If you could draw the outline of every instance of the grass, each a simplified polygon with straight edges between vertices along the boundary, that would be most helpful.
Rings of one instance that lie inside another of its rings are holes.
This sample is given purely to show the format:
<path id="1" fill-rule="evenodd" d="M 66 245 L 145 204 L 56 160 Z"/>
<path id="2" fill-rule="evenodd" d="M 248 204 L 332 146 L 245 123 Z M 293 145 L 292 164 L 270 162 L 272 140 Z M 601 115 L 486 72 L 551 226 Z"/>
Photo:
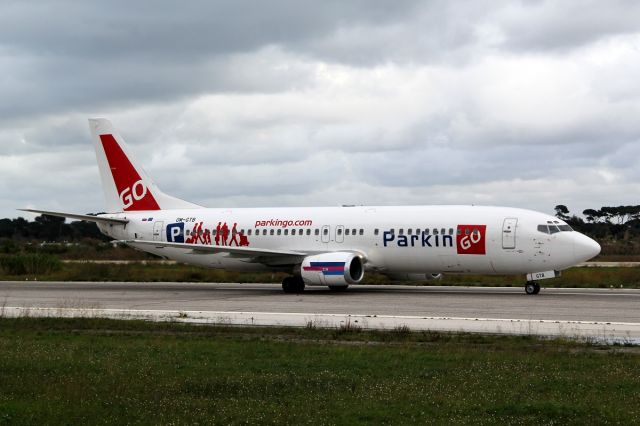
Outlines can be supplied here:
<path id="1" fill-rule="evenodd" d="M 48 274 L 61 269 L 61 263 L 58 258 L 49 254 L 37 253 L 24 253 L 26 254 L 4 255 L 0 254 L 0 270 L 4 271 L 8 274 L 12 275 L 43 274 Z"/>
<path id="2" fill-rule="evenodd" d="M 417 332 L 404 329 L 384 331 L 212 327 L 91 319 L 18 319 L 0 319 L 0 424 L 116 424 L 203 424 L 351 424 L 355 423 L 394 424 L 436 423 L 475 424 L 509 423 L 514 424 L 631 424 L 640 422 L 640 353 L 624 347 L 603 348 L 574 342 L 537 340 L 531 337 L 505 337 Z"/>

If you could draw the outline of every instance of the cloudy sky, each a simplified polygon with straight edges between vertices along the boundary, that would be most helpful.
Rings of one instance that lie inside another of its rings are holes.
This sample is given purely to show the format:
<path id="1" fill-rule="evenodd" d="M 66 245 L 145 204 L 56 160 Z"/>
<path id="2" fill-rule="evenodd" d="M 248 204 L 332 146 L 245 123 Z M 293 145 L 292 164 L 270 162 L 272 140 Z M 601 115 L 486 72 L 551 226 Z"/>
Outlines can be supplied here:
<path id="1" fill-rule="evenodd" d="M 211 207 L 335 205 L 344 204 L 475 204 L 515 206 L 551 212 L 557 203 L 567 204 L 573 213 L 590 207 L 640 203 L 640 7 L 639 1 L 296 1 L 20 1 L 4 0 L 0 5 L 0 217 L 18 217 L 16 208 L 29 207 L 85 213 L 105 209 L 86 118 L 107 116 L 114 124 L 164 192 Z"/>

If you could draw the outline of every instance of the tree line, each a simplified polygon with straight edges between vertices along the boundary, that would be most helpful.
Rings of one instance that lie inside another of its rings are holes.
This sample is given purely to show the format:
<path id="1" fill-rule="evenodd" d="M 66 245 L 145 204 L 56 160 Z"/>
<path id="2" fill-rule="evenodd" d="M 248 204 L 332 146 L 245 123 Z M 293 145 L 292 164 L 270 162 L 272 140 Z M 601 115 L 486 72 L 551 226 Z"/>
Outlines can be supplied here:
<path id="1" fill-rule="evenodd" d="M 101 234 L 96 224 L 82 221 L 74 221 L 70 223 L 66 223 L 64 218 L 52 216 L 41 215 L 36 217 L 34 221 L 29 221 L 21 217 L 14 219 L 0 219 L 0 239 L 7 239 L 27 241 L 31 240 L 55 242 L 72 241 L 79 241 L 87 238 L 107 241 L 111 239 Z"/>
<path id="2" fill-rule="evenodd" d="M 558 205 L 555 207 L 556 217 L 565 221 L 575 230 L 596 238 L 609 238 L 626 240 L 640 236 L 640 205 L 622 206 L 612 207 L 608 206 L 604 206 L 598 209 L 586 209 L 582 211 L 583 218 L 571 213 L 566 205 Z"/>

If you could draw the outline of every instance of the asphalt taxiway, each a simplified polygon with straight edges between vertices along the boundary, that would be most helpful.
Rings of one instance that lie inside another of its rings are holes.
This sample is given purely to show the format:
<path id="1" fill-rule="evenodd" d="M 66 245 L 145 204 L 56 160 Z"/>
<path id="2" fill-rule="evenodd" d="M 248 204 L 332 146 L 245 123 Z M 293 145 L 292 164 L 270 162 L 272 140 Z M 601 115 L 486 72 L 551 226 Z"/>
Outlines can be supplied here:
<path id="1" fill-rule="evenodd" d="M 521 287 L 379 286 L 352 286 L 346 292 L 334 293 L 323 287 L 308 287 L 303 294 L 284 294 L 278 284 L 139 283 L 125 282 L 90 283 L 86 282 L 21 282 L 0 282 L 0 315 L 11 316 L 26 315 L 39 316 L 102 316 L 233 324 L 315 326 L 339 326 L 348 323 L 366 328 L 393 328 L 405 325 L 412 329 L 551 335 L 621 340 L 640 342 L 640 289 L 574 289 L 544 288 L 539 295 L 527 296 Z"/>

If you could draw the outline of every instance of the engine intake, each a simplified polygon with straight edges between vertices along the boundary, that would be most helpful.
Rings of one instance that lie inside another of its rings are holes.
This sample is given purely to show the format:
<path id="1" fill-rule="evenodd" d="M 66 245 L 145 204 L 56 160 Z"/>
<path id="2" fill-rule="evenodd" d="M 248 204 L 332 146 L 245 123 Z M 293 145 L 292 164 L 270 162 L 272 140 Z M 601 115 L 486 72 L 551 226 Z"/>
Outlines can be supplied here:
<path id="1" fill-rule="evenodd" d="M 347 252 L 334 252 L 305 257 L 301 266 L 301 274 L 302 278 L 306 284 L 313 285 L 346 286 L 350 284 L 355 284 L 361 281 L 364 275 L 364 269 L 363 260 L 361 256 L 355 253 Z"/>

